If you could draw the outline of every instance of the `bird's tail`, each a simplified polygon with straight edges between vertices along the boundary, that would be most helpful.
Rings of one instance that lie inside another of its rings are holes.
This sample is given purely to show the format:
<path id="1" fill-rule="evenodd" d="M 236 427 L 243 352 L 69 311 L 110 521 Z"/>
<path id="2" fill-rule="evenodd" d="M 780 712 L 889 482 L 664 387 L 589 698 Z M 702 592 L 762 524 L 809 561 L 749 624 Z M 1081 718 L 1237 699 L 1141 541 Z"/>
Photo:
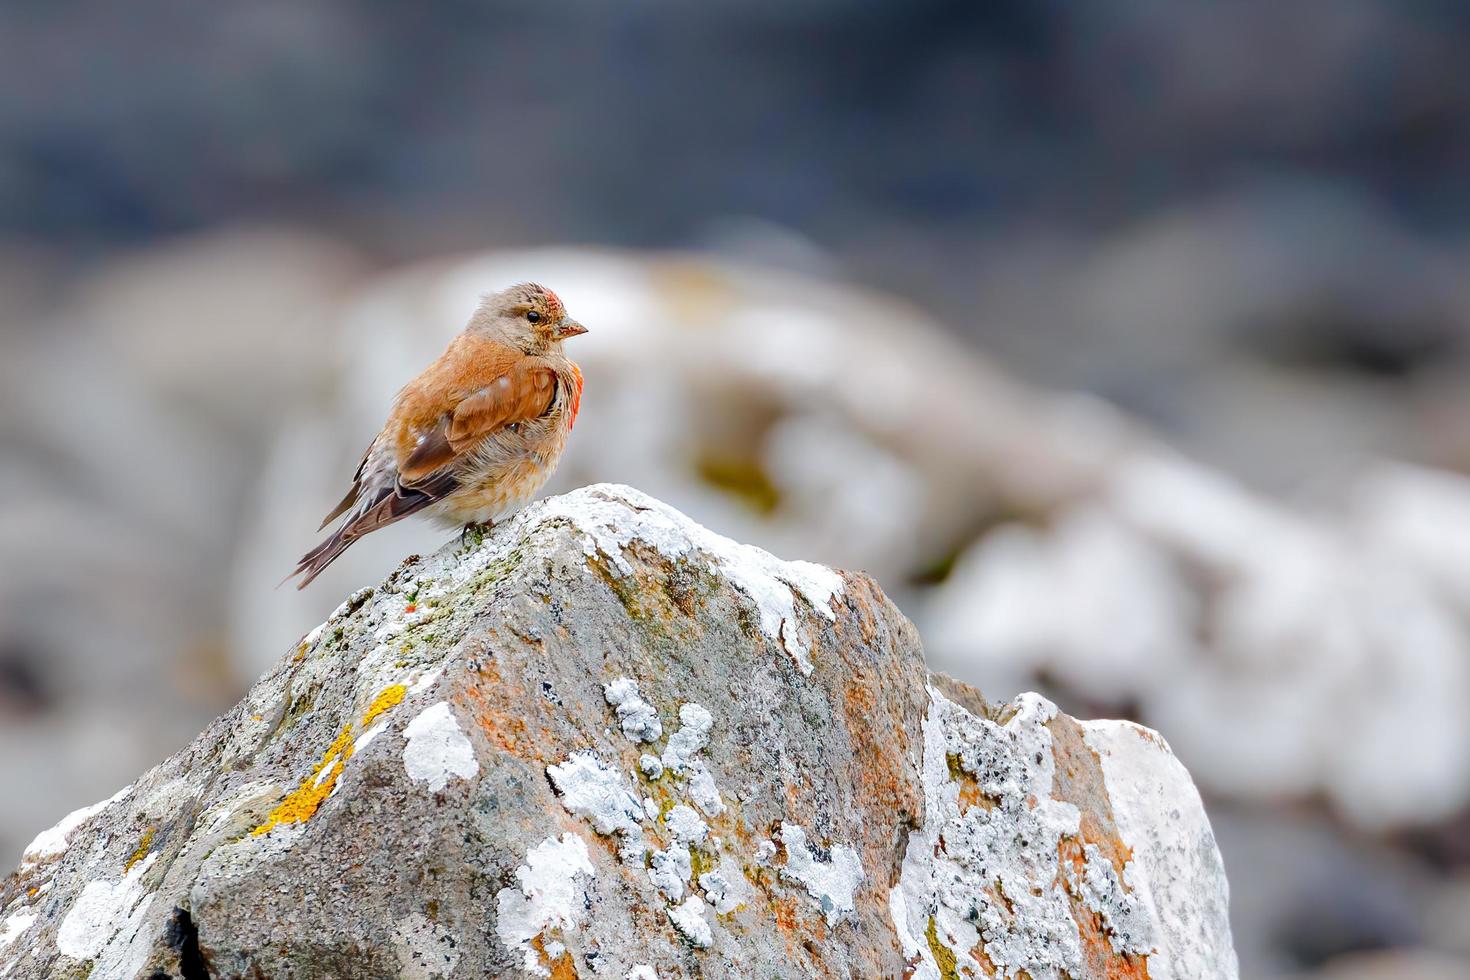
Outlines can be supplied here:
<path id="1" fill-rule="evenodd" d="M 345 511 L 347 516 L 342 525 L 327 538 L 301 558 L 295 570 L 284 579 L 281 584 L 298 577 L 297 590 L 303 589 L 308 585 L 355 541 L 364 535 L 424 509 L 458 488 L 458 477 L 453 470 L 444 470 L 413 486 L 404 486 L 396 480 L 365 493 L 360 483 L 355 484 L 353 492 L 338 505 L 323 526 Z"/>
<path id="2" fill-rule="evenodd" d="M 302 557 L 294 571 L 290 573 L 282 583 L 300 577 L 296 587 L 299 591 L 307 586 L 354 542 L 359 535 L 352 533 L 351 522 L 346 526 L 340 528 Z"/>

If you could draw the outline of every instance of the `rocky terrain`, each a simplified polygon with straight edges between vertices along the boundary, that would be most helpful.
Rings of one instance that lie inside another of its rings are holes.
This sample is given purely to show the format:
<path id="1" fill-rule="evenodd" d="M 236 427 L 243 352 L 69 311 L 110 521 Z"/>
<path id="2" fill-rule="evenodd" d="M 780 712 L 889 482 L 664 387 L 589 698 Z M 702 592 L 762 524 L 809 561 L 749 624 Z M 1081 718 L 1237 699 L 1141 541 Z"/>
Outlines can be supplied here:
<path id="1" fill-rule="evenodd" d="M 926 670 L 918 634 L 868 577 L 785 560 L 713 533 L 659 501 L 624 486 L 601 484 L 542 501 L 484 536 L 408 560 L 378 588 L 357 591 L 188 747 L 103 802 L 72 814 L 34 840 L 0 897 L 0 975 L 8 978 L 602 976 L 643 980 L 687 976 L 1231 978 L 1237 973 L 1227 912 L 1228 889 L 1215 839 L 1190 776 L 1157 734 L 1129 722 L 1075 720 L 1035 693 L 991 705 L 972 688 Z"/>
<path id="2" fill-rule="evenodd" d="M 410 521 L 369 537 L 305 594 L 271 588 L 300 553 L 404 378 L 450 336 L 488 285 L 535 277 L 553 284 L 593 332 L 575 342 L 588 384 L 588 405 L 551 491 L 608 480 L 638 486 L 736 540 L 870 574 L 921 630 L 929 663 L 1000 699 L 1037 690 L 1077 717 L 1127 717 L 1163 732 L 1206 797 L 1232 881 L 1235 947 L 1249 976 L 1336 978 L 1337 966 L 1426 979 L 1462 975 L 1470 946 L 1462 926 L 1470 906 L 1470 482 L 1456 472 L 1394 462 L 1357 443 L 1348 464 L 1329 439 L 1306 441 L 1338 462 L 1287 454 L 1321 479 L 1291 495 L 1237 477 L 1096 398 L 1026 385 L 953 337 L 916 307 L 855 285 L 702 256 L 577 248 L 483 252 L 369 276 L 360 256 L 329 239 L 256 229 L 141 252 L 86 278 L 46 315 L 18 321 L 0 368 L 0 484 L 8 490 L 0 536 L 0 780 L 29 788 L 0 807 L 0 843 L 13 863 L 37 828 L 109 792 L 188 742 L 343 596 L 378 580 L 406 554 L 434 552 L 449 535 Z"/>

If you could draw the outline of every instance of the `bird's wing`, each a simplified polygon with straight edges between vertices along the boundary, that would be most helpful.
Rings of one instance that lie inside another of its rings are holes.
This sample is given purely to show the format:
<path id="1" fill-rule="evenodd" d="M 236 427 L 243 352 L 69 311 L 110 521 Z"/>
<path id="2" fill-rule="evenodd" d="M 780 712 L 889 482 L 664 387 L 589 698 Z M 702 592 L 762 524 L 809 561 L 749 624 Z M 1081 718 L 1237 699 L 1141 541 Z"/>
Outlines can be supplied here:
<path id="1" fill-rule="evenodd" d="M 452 466 L 466 454 L 471 452 L 487 437 L 507 426 L 539 417 L 549 409 L 556 392 L 555 372 L 540 359 L 519 355 L 491 378 L 479 377 L 486 383 L 466 392 L 461 386 L 462 398 L 443 404 L 442 409 L 414 428 L 412 448 L 399 463 L 399 480 L 406 486 L 415 486 L 430 479 L 440 470 Z"/>

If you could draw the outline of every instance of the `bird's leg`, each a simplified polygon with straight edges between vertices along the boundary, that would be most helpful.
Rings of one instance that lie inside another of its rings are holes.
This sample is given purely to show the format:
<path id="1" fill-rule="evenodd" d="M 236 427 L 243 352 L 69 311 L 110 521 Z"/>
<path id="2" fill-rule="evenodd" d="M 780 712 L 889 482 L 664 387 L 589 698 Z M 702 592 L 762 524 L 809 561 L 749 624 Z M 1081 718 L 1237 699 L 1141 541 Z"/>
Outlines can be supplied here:
<path id="1" fill-rule="evenodd" d="M 483 541 L 484 537 L 494 526 L 494 521 L 474 522 L 465 524 L 462 530 L 460 539 L 462 547 L 469 547 L 469 538 L 473 533 L 476 546 Z"/>

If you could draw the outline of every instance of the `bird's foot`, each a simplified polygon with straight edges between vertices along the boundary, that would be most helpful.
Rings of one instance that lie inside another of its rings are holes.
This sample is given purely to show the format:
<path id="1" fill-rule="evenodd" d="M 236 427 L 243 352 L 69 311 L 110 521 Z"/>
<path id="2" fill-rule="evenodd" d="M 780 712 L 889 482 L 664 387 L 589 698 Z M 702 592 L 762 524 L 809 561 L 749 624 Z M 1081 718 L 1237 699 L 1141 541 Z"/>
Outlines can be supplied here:
<path id="1" fill-rule="evenodd" d="M 484 537 L 494 526 L 494 522 L 485 522 L 481 523 L 466 523 L 462 529 L 460 539 L 462 547 L 468 547 L 472 544 L 476 546 L 483 542 Z"/>

